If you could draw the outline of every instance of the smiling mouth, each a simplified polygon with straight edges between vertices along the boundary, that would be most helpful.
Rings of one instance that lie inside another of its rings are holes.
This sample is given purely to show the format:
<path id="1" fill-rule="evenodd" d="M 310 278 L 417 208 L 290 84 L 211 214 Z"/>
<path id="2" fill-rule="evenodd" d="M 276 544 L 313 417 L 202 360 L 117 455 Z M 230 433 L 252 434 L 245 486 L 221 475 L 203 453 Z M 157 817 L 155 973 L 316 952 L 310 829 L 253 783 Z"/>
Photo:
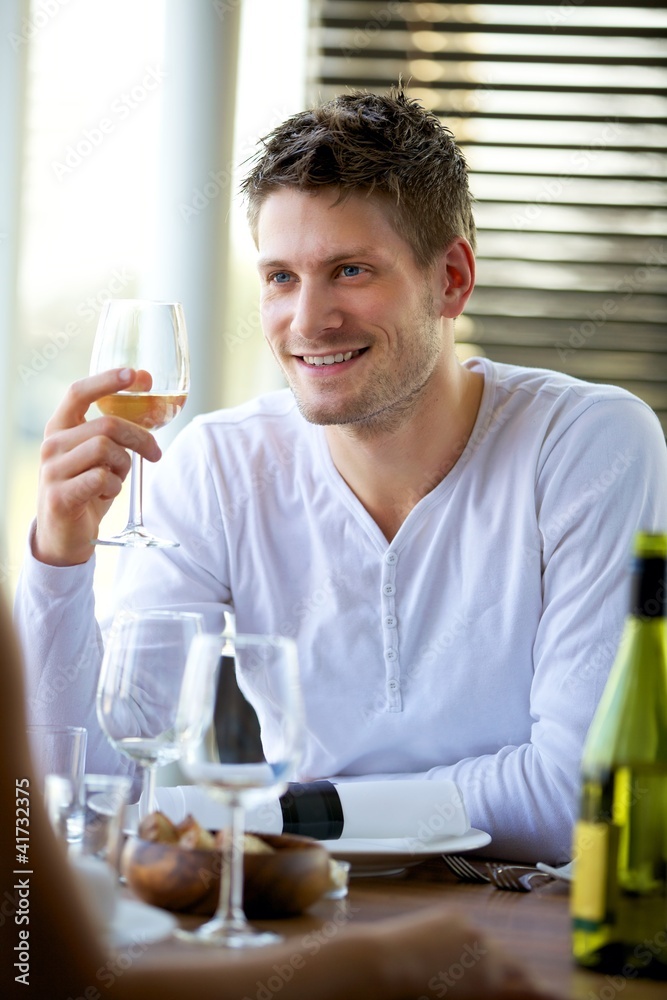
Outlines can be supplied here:
<path id="1" fill-rule="evenodd" d="M 325 365 L 329 366 L 342 363 L 358 356 L 368 348 L 363 348 L 357 350 L 337 353 L 324 356 L 301 356 L 301 360 L 308 365 L 317 367 Z"/>

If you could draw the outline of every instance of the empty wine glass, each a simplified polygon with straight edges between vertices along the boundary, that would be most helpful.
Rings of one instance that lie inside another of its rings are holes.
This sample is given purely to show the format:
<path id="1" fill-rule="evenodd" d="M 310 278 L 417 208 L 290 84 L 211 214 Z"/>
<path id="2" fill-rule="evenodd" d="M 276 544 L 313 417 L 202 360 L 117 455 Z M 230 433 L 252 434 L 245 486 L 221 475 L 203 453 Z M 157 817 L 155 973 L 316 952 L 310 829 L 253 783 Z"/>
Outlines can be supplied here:
<path id="1" fill-rule="evenodd" d="M 168 303 L 129 299 L 117 299 L 106 302 L 100 315 L 91 357 L 90 374 L 97 374 L 114 368 L 125 367 L 135 369 L 137 374 L 134 384 L 128 389 L 100 398 L 96 404 L 101 413 L 120 417 L 151 430 L 159 429 L 175 418 L 184 406 L 189 389 L 189 360 L 186 328 L 182 306 L 178 303 Z M 178 546 L 179 542 L 158 538 L 143 527 L 142 500 L 142 460 L 140 454 L 131 451 L 130 510 L 127 526 L 119 534 L 107 539 L 95 539 L 94 544 L 146 547 L 165 547 Z"/>
<path id="2" fill-rule="evenodd" d="M 156 810 L 155 793 L 155 771 L 158 766 L 179 760 L 189 740 L 199 740 L 207 718 L 204 695 L 200 690 L 205 678 L 196 674 L 187 656 L 192 640 L 203 631 L 203 615 L 195 613 L 150 610 L 146 611 L 121 611 L 115 616 L 106 642 L 96 702 L 98 721 L 113 747 L 143 767 L 143 787 L 139 809 L 140 819 Z"/>
<path id="3" fill-rule="evenodd" d="M 284 637 L 239 635 L 224 638 L 207 634 L 195 637 L 190 652 L 191 659 L 199 665 L 196 672 L 210 676 L 217 669 L 214 698 L 209 698 L 208 712 L 211 723 L 200 746 L 190 743 L 180 765 L 189 778 L 230 809 L 231 820 L 222 851 L 219 906 L 213 918 L 193 932 L 179 931 L 178 935 L 194 941 L 233 948 L 257 947 L 273 943 L 281 938 L 274 933 L 257 931 L 248 923 L 243 910 L 243 845 L 245 808 L 258 805 L 282 793 L 295 772 L 301 753 L 303 716 L 295 641 Z M 200 698 L 201 691 L 192 694 Z"/>

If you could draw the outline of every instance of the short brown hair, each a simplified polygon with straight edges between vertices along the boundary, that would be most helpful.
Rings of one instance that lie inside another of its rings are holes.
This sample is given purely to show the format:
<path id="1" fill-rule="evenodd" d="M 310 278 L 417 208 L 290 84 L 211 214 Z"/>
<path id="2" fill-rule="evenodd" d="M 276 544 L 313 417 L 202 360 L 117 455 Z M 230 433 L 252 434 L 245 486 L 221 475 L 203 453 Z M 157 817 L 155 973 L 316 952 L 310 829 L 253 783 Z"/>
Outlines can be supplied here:
<path id="1" fill-rule="evenodd" d="M 252 168 L 240 187 L 248 202 L 248 221 L 256 237 L 259 211 L 268 194 L 282 187 L 311 191 L 326 186 L 338 189 L 341 200 L 354 191 L 382 195 L 392 207 L 393 223 L 397 233 L 411 245 L 418 265 L 428 267 L 456 236 L 464 236 L 475 248 L 475 228 L 466 162 L 450 130 L 398 87 L 386 95 L 357 92 L 340 95 L 322 106 L 292 116 L 263 138 Z"/>

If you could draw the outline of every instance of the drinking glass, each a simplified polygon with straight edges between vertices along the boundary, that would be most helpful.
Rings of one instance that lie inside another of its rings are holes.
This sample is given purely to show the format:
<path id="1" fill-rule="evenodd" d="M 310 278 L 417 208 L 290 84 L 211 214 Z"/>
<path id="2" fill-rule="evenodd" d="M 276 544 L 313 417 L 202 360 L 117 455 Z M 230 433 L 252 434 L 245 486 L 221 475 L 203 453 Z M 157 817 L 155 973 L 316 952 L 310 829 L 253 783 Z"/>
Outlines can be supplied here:
<path id="1" fill-rule="evenodd" d="M 124 813 L 132 782 L 129 776 L 86 774 L 78 787 L 67 777 L 50 773 L 46 778 L 45 794 L 47 813 L 56 836 L 67 848 L 68 857 L 73 873 L 88 904 L 88 910 L 99 934 L 106 936 L 116 911 L 119 883 L 119 864 Z M 75 816 L 81 834 L 73 844 L 67 834 Z"/>
<path id="2" fill-rule="evenodd" d="M 281 940 L 277 934 L 257 931 L 248 923 L 243 910 L 243 857 L 244 811 L 281 794 L 294 774 L 301 755 L 303 718 L 295 641 L 284 637 L 241 635 L 222 637 L 202 634 L 193 641 L 190 655 L 199 672 L 209 675 L 215 670 L 215 697 L 208 697 L 209 726 L 201 743 L 189 745 L 180 765 L 189 778 L 230 809 L 230 825 L 222 850 L 219 906 L 213 918 L 193 932 L 179 931 L 179 935 L 196 942 L 239 949 L 266 945 Z"/>
<path id="3" fill-rule="evenodd" d="M 85 766 L 87 742 L 87 730 L 83 727 L 52 724 L 45 725 L 28 725 L 27 730 L 32 755 L 37 775 L 43 787 L 46 774 L 55 774 L 70 778 L 77 786 L 83 777 Z"/>
<path id="4" fill-rule="evenodd" d="M 67 840 L 70 854 L 94 857 L 106 863 L 113 869 L 118 869 L 124 811 L 129 797 L 132 782 L 130 777 L 117 775 L 85 774 L 78 786 L 65 776 L 48 774 L 45 783 L 45 797 L 47 813 L 58 839 Z M 78 815 L 81 835 L 73 845 L 65 835 L 74 812 Z"/>
<path id="5" fill-rule="evenodd" d="M 195 673 L 187 655 L 192 639 L 202 631 L 204 616 L 196 613 L 150 610 L 146 611 L 120 611 L 114 619 L 106 643 L 97 692 L 97 717 L 112 746 L 143 767 L 143 788 L 139 806 L 140 819 L 156 810 L 155 791 L 155 771 L 158 766 L 179 760 L 189 739 L 200 739 L 206 714 L 200 687 L 205 679 Z"/>
<path id="6" fill-rule="evenodd" d="M 182 306 L 178 303 L 168 303 L 129 299 L 118 299 L 106 301 L 100 316 L 94 342 L 89 374 L 97 374 L 113 368 L 128 367 L 136 370 L 137 376 L 131 388 L 100 398 L 96 404 L 101 413 L 118 416 L 151 430 L 161 428 L 175 418 L 184 406 L 189 389 L 189 360 L 186 328 Z M 94 544 L 146 547 L 177 547 L 179 542 L 159 538 L 146 530 L 143 524 L 142 503 L 142 458 L 132 450 L 130 484 L 130 511 L 127 525 L 119 534 L 107 539 L 95 539 Z"/>
<path id="7" fill-rule="evenodd" d="M 77 806 L 82 781 L 84 776 L 87 744 L 87 729 L 83 727 L 52 724 L 27 726 L 27 731 L 36 774 L 41 786 L 41 790 L 45 793 L 49 778 L 54 777 L 68 783 L 72 789 L 72 801 L 70 810 L 62 815 L 62 835 L 70 847 L 80 842 L 82 832 L 80 812 Z"/>

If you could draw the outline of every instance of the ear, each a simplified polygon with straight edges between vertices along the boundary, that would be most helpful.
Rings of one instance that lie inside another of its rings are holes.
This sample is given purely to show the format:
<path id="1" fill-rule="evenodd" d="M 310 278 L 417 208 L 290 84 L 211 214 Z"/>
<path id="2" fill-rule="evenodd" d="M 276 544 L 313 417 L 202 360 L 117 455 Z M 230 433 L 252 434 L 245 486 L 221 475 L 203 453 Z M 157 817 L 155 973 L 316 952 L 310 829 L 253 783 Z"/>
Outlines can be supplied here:
<path id="1" fill-rule="evenodd" d="M 464 237 L 456 237 L 442 255 L 436 265 L 436 271 L 439 281 L 440 303 L 440 316 L 447 318 L 455 319 L 462 313 L 473 290 L 475 281 L 475 261 L 474 254 L 470 245 Z"/>

